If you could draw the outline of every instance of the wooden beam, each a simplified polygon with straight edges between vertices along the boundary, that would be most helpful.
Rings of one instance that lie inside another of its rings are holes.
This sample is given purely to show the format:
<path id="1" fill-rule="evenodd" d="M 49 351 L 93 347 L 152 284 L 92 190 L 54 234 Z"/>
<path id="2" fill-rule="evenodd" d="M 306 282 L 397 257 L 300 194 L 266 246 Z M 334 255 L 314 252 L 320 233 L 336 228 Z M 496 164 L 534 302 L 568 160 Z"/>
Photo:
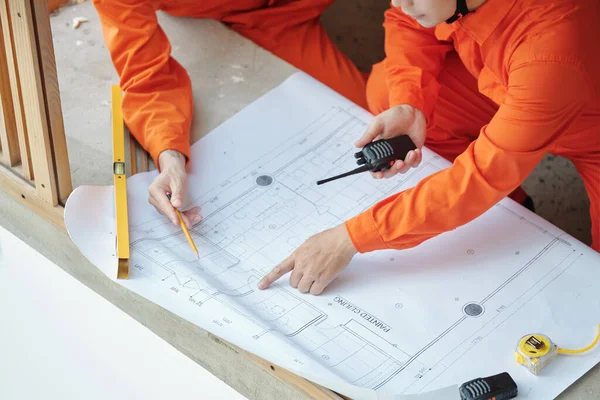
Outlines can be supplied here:
<path id="1" fill-rule="evenodd" d="M 276 377 L 285 384 L 294 386 L 296 390 L 311 398 L 319 400 L 343 400 L 348 398 L 341 396 L 334 392 L 315 383 L 309 381 L 295 374 L 265 360 L 222 339 L 211 333 L 207 332 L 209 336 L 215 341 L 229 348 L 235 352 L 249 359 L 270 374 Z"/>
<path id="2" fill-rule="evenodd" d="M 11 167 L 16 166 L 20 160 L 20 155 L 18 143 L 18 136 L 16 135 L 16 131 L 11 99 L 5 96 L 6 92 L 2 92 L 4 88 L 0 88 L 0 147 L 1 151 L 0 156 L 0 161 L 5 164 Z M 3 72 L 0 70 L 0 76 Z M 0 65 L 0 69 L 4 68 Z"/>
<path id="3" fill-rule="evenodd" d="M 16 165 L 20 160 L 20 156 L 18 138 L 10 83 L 10 79 L 8 73 L 8 67 L 3 30 L 0 28 L 0 142 L 2 149 L 3 162 L 12 167 Z M 3 24 L 0 18 L 0 26 Z"/>
<path id="4" fill-rule="evenodd" d="M 51 141 L 46 113 L 39 60 L 36 40 L 32 6 L 29 1 L 17 0 L 8 0 L 9 13 L 13 30 L 14 47 L 21 86 L 22 100 L 26 106 L 24 110 L 28 136 L 31 147 L 31 158 L 34 174 L 34 181 L 40 197 L 53 206 L 58 204 L 58 191 L 52 152 Z"/>
<path id="5" fill-rule="evenodd" d="M 0 165 L 0 188 L 36 213 L 52 223 L 60 229 L 66 232 L 66 228 L 64 222 L 64 208 L 61 206 L 53 206 L 49 204 L 43 199 L 39 197 L 35 188 L 27 181 L 8 168 Z"/>
<path id="6" fill-rule="evenodd" d="M 128 149 L 129 159 L 128 171 L 131 176 L 136 174 L 140 172 L 148 172 L 150 169 L 150 159 L 149 155 L 143 147 L 139 143 L 135 137 L 130 131 L 125 123 L 125 135 L 129 138 L 126 146 Z"/>
<path id="7" fill-rule="evenodd" d="M 133 176 L 138 172 L 137 167 L 137 153 L 136 149 L 137 149 L 136 145 L 137 141 L 131 133 L 125 124 L 125 136 L 129 139 L 126 142 L 126 148 L 128 146 L 129 162 L 127 163 L 129 167 L 128 176 Z"/>
<path id="8" fill-rule="evenodd" d="M 57 179 L 59 202 L 64 205 L 72 190 L 71 172 L 68 154 L 60 96 L 50 21 L 47 4 L 43 1 L 31 0 L 33 6 L 33 20 L 35 28 L 39 58 L 45 106 L 52 147 L 52 154 L 54 158 L 55 172 Z"/>
<path id="9" fill-rule="evenodd" d="M 23 103 L 21 95 L 21 88 L 18 70 L 15 58 L 14 38 L 10 14 L 7 1 L 3 0 L 0 3 L 0 24 L 2 29 L 7 67 L 10 85 L 14 115 L 19 145 L 21 165 L 21 172 L 24 178 L 31 180 L 33 177 L 33 169 L 31 163 L 31 158 L 25 120 Z"/>
<path id="10" fill-rule="evenodd" d="M 309 381 L 297 375 L 271 363 L 251 353 L 244 351 L 245 355 L 251 360 L 276 377 L 287 385 L 293 385 L 298 390 L 314 399 L 331 400 L 341 400 L 345 399 L 334 392 L 315 383 Z"/>
<path id="11" fill-rule="evenodd" d="M 148 154 L 142 147 L 138 145 L 140 154 L 140 168 L 139 172 L 148 172 L 149 170 L 149 158 Z"/>

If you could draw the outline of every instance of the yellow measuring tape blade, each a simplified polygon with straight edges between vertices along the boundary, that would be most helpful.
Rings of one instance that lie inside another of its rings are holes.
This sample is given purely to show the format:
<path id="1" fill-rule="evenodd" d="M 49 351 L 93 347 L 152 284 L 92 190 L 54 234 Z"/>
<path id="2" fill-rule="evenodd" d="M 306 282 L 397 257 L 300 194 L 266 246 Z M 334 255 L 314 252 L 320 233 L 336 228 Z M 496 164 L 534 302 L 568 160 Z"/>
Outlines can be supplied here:
<path id="1" fill-rule="evenodd" d="M 598 327 L 596 336 L 593 342 L 589 345 L 583 348 L 579 349 L 569 350 L 571 349 L 558 348 L 558 353 L 563 354 L 580 354 L 588 351 L 594 347 L 598 342 L 600 338 L 600 324 L 598 324 Z"/>

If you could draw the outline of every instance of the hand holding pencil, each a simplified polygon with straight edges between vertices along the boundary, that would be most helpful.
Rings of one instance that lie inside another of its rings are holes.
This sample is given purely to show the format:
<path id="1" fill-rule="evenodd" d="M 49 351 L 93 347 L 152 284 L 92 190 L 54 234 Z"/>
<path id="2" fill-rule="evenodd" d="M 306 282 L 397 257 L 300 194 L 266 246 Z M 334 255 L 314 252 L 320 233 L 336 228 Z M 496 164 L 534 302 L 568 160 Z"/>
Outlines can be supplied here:
<path id="1" fill-rule="evenodd" d="M 165 150 L 160 153 L 158 164 L 160 165 L 159 174 L 148 188 L 148 202 L 155 207 L 158 212 L 166 216 L 175 226 L 179 225 L 179 217 L 174 210 L 183 206 L 183 199 L 187 191 L 187 182 L 186 157 L 182 154 L 173 150 Z M 194 207 L 180 212 L 187 228 L 190 229 L 194 223 L 200 222 L 202 218 L 200 211 L 200 207 Z M 171 201 L 166 196 L 167 193 L 171 194 Z"/>
<path id="2" fill-rule="evenodd" d="M 180 222 L 180 225 L 192 249 L 196 254 L 199 259 L 199 253 L 195 245 L 186 225 L 183 219 L 180 211 L 176 208 L 175 207 L 175 212 L 176 212 Z M 167 197 L 170 201 L 171 199 L 171 194 L 167 192 Z"/>

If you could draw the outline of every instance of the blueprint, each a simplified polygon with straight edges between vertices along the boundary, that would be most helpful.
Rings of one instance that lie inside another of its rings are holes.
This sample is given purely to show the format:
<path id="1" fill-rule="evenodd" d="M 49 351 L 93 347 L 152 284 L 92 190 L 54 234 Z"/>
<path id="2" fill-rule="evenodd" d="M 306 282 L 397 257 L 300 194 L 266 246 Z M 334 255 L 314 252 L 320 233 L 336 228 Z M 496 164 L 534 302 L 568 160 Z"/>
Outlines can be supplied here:
<path id="1" fill-rule="evenodd" d="M 192 252 L 182 231 L 147 204 L 147 188 L 157 172 L 140 174 L 128 179 L 131 256 L 130 279 L 117 282 L 222 338 L 302 376 L 353 398 L 422 393 L 508 370 L 517 382 L 523 398 L 554 398 L 600 360 L 600 349 L 576 358 L 560 357 L 537 378 L 514 362 L 514 348 L 519 338 L 527 333 L 544 332 L 565 347 L 577 347 L 591 340 L 600 318 L 600 255 L 508 198 L 471 223 L 405 251 L 386 250 L 356 256 L 346 270 L 320 296 L 304 295 L 289 286 L 287 275 L 267 290 L 257 290 L 257 281 L 312 235 L 340 224 L 394 193 L 410 188 L 425 177 L 450 166 L 448 162 L 425 148 L 421 165 L 392 179 L 376 180 L 363 173 L 317 187 L 315 181 L 355 168 L 353 143 L 362 135 L 373 116 L 300 72 L 216 129 L 192 147 L 189 193 L 184 209 L 200 205 L 204 219 L 190 230 L 201 257 Z M 66 228 L 82 253 L 113 280 L 116 276 L 113 198 L 112 187 L 80 187 L 70 196 L 65 213 Z"/>

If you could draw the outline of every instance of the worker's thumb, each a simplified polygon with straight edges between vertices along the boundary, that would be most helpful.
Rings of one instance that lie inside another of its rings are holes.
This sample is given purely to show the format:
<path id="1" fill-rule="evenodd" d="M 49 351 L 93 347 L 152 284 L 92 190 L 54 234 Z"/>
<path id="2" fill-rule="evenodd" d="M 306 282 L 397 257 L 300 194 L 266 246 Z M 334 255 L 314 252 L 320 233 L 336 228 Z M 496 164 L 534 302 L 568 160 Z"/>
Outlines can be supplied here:
<path id="1" fill-rule="evenodd" d="M 180 208 L 183 204 L 184 186 L 182 180 L 178 178 L 173 178 L 170 183 L 171 193 L 171 205 L 176 208 Z"/>
<path id="2" fill-rule="evenodd" d="M 379 116 L 374 118 L 369 126 L 363 135 L 355 144 L 356 147 L 363 147 L 374 140 L 383 130 L 384 126 L 382 118 L 381 119 Z"/>

